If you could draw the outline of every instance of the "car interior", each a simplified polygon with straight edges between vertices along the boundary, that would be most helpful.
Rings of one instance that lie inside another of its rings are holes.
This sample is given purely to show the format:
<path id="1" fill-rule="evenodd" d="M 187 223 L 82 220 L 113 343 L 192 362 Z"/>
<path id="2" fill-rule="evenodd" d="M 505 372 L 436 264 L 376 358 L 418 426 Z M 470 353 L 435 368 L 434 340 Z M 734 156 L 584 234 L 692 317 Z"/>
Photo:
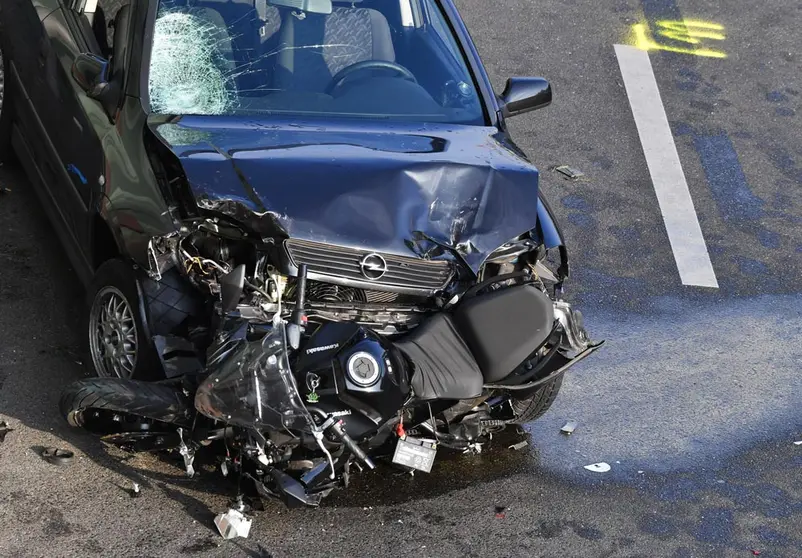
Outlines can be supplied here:
<path id="1" fill-rule="evenodd" d="M 161 0 L 151 61 L 160 56 L 159 18 L 178 13 L 203 22 L 202 33 L 210 36 L 218 54 L 212 60 L 224 78 L 234 103 L 225 112 L 238 113 L 275 111 L 394 117 L 424 117 L 439 121 L 475 123 L 484 119 L 474 82 L 445 18 L 434 0 Z M 192 107 L 168 107 L 153 106 L 154 112 L 174 112 L 193 113 Z M 195 87 L 202 91 L 204 84 L 199 83 Z M 202 72 L 184 72 L 196 76 Z M 308 12 L 294 7 L 305 6 Z M 152 96 L 164 99 L 170 95 Z"/>

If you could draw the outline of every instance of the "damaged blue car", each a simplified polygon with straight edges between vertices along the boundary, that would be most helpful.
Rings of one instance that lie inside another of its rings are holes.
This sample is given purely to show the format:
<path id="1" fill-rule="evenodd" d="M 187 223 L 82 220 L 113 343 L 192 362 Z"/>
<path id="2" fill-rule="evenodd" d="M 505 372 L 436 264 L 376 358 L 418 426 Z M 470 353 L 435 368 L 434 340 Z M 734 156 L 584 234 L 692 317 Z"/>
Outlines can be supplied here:
<path id="1" fill-rule="evenodd" d="M 30 178 L 77 272 L 87 286 L 86 346 L 94 377 L 66 389 L 60 406 L 69 423 L 102 433 L 106 440 L 138 450 L 179 450 L 190 475 L 195 451 L 221 439 L 243 457 L 226 466 L 255 479 L 262 493 L 313 506 L 334 487 L 347 484 L 351 464 L 372 467 L 374 458 L 387 455 L 401 468 L 429 470 L 438 445 L 477 452 L 496 430 L 539 418 L 555 400 L 565 371 L 598 348 L 587 336 L 581 317 L 561 296 L 569 271 L 565 242 L 538 187 L 538 172 L 508 136 L 505 119 L 549 105 L 553 92 L 545 79 L 515 77 L 496 95 L 452 0 L 24 0 L 4 5 L 0 11 L 3 85 L 0 113 L 0 158 L 18 157 Z"/>

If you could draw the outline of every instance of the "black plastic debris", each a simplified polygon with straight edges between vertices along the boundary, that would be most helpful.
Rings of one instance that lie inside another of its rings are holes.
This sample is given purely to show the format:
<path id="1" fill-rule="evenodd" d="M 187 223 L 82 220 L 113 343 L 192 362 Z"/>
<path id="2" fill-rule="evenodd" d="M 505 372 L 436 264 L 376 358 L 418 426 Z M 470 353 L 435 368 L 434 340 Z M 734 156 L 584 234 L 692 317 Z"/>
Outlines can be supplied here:
<path id="1" fill-rule="evenodd" d="M 577 426 L 578 426 L 576 421 L 569 421 L 565 423 L 565 425 L 561 428 L 560 432 L 566 435 L 569 436 L 576 430 Z"/>
<path id="2" fill-rule="evenodd" d="M 505 506 L 495 506 L 495 517 L 498 519 L 503 519 L 506 517 L 506 513 L 507 507 Z"/>
<path id="3" fill-rule="evenodd" d="M 575 168 L 571 167 L 567 165 L 562 165 L 551 169 L 561 174 L 568 179 L 572 180 L 576 180 L 585 176 L 583 172 Z"/>
<path id="4" fill-rule="evenodd" d="M 52 447 L 42 449 L 41 457 L 50 464 L 61 466 L 72 465 L 74 458 L 74 453 L 68 450 Z"/>
<path id="5" fill-rule="evenodd" d="M 0 443 L 4 442 L 7 434 L 13 431 L 14 429 L 9 428 L 7 423 L 5 422 L 7 421 L 0 421 Z"/>

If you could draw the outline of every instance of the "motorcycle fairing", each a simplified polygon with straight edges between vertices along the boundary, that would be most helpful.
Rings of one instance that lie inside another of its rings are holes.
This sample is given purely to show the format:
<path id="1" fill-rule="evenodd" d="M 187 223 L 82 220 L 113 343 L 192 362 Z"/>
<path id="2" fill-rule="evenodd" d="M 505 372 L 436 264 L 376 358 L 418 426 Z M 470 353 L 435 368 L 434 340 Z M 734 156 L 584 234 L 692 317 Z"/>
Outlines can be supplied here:
<path id="1" fill-rule="evenodd" d="M 271 428 L 283 431 L 312 431 L 314 423 L 301 398 L 290 368 L 288 357 L 289 351 L 286 338 L 286 328 L 283 322 L 277 322 L 269 333 L 259 340 L 239 339 L 237 348 L 224 359 L 217 362 L 218 367 L 210 371 L 209 376 L 200 384 L 195 397 L 195 407 L 201 413 L 213 419 L 247 428 Z"/>

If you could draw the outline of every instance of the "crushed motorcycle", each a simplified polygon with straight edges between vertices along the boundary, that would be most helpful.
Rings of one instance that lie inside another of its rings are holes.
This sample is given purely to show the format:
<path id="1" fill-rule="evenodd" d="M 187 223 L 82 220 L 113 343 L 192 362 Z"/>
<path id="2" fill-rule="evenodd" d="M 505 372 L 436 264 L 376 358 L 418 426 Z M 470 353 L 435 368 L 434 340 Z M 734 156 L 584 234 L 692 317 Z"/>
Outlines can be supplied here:
<path id="1" fill-rule="evenodd" d="M 260 256 L 252 265 L 237 262 L 237 256 L 214 260 L 205 229 L 224 239 L 222 224 L 205 219 L 168 237 L 156 239 L 149 248 L 153 260 L 152 277 L 176 272 L 205 292 L 212 317 L 204 335 L 187 335 L 205 349 L 203 359 L 162 381 L 149 382 L 113 377 L 83 379 L 68 386 L 61 397 L 60 408 L 69 423 L 101 435 L 103 441 L 134 451 L 174 451 L 180 453 L 188 475 L 193 475 L 196 453 L 224 447 L 217 457 L 222 473 L 252 481 L 260 496 L 280 498 L 287 506 L 316 506 L 334 489 L 348 486 L 351 473 L 373 469 L 379 458 L 408 471 L 431 471 L 439 447 L 477 453 L 493 434 L 509 426 L 535 420 L 547 410 L 556 396 L 565 372 L 601 347 L 589 339 L 580 313 L 562 299 L 562 281 L 545 267 L 529 238 L 502 247 L 501 254 L 510 261 L 527 261 L 514 270 L 475 280 L 405 330 L 386 332 L 321 303 L 311 304 L 307 298 L 313 284 L 306 264 L 298 265 L 291 276 L 269 264 L 269 255 Z M 180 363 L 200 351 L 178 345 L 170 354 Z"/>

